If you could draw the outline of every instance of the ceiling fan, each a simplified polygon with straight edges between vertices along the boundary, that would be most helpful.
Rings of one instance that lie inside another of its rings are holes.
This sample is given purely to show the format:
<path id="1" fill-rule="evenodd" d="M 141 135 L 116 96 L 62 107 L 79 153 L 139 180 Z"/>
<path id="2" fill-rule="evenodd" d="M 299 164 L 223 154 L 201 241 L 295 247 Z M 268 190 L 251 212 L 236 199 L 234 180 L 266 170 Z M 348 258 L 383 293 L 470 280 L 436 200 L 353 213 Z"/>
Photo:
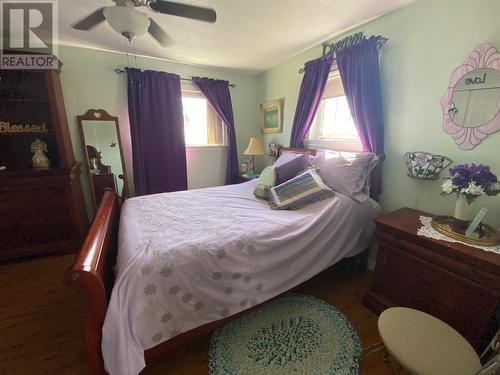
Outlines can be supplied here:
<path id="1" fill-rule="evenodd" d="M 131 42 L 135 37 L 139 37 L 147 32 L 161 45 L 165 47 L 169 45 L 171 40 L 167 33 L 163 30 L 161 26 L 146 14 L 134 9 L 141 7 L 163 14 L 172 15 L 206 22 L 215 23 L 217 16 L 215 10 L 208 8 L 179 3 L 165 0 L 112 0 L 117 5 L 106 7 L 102 7 L 71 26 L 75 29 L 88 31 L 102 22 L 107 21 L 112 28 L 126 38 Z"/>

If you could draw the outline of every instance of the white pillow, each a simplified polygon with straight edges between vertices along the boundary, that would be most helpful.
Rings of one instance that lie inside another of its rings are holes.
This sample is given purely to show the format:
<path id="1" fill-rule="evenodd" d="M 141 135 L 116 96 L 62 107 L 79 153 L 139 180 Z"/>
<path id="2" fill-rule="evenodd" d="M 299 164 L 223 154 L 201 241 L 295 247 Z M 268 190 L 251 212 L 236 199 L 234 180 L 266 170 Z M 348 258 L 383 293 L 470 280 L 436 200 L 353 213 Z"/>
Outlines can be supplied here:
<path id="1" fill-rule="evenodd" d="M 357 154 L 352 158 L 345 158 L 341 156 L 329 158 L 328 153 L 320 153 L 314 160 L 313 164 L 319 167 L 319 173 L 325 184 L 331 188 L 341 193 L 346 195 L 359 202 L 364 202 L 370 197 L 370 176 L 378 161 L 376 154 L 370 153 Z"/>

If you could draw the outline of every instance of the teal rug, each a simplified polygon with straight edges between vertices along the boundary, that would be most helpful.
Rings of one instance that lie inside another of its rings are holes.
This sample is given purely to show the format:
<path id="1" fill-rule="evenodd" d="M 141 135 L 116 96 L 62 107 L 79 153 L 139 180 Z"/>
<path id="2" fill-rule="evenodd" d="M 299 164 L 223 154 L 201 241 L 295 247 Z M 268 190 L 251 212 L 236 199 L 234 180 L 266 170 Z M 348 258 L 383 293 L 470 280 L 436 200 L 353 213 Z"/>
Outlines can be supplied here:
<path id="1" fill-rule="evenodd" d="M 299 294 L 291 294 L 280 298 L 250 313 L 214 332 L 211 338 L 209 353 L 209 375 L 288 375 L 292 374 L 317 375 L 359 375 L 359 366 L 362 350 L 357 333 L 344 315 L 326 302 L 313 297 Z"/>

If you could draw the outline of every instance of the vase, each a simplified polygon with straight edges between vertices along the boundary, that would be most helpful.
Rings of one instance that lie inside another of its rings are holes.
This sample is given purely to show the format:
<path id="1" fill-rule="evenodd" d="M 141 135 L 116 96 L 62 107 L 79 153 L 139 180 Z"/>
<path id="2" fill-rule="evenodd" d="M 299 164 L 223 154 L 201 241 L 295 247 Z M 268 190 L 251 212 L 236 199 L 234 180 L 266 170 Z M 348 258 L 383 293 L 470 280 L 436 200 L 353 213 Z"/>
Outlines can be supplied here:
<path id="1" fill-rule="evenodd" d="M 465 195 L 463 194 L 458 194 L 455 206 L 454 216 L 455 220 L 454 225 L 454 229 L 455 229 L 461 232 L 465 230 L 473 218 L 474 210 L 474 201 L 469 203 Z"/>

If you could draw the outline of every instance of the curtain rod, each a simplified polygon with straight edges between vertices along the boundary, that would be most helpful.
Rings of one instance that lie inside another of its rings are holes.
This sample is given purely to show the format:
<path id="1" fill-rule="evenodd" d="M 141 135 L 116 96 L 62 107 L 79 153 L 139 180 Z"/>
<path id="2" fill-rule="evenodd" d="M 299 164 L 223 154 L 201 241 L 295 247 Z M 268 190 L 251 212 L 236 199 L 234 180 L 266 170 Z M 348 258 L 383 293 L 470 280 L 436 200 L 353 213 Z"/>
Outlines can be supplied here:
<path id="1" fill-rule="evenodd" d="M 121 68 L 117 68 L 113 71 L 117 74 L 121 74 L 126 72 L 127 71 Z M 192 78 L 186 78 L 180 77 L 180 80 L 187 81 L 191 81 L 192 83 Z M 236 85 L 232 83 L 228 83 L 228 86 L 234 88 L 236 87 Z"/>
<path id="2" fill-rule="evenodd" d="M 366 38 L 363 32 L 361 31 L 351 35 L 350 35 L 336 42 L 328 43 L 323 43 L 322 46 L 323 50 L 322 57 L 326 55 L 330 54 L 334 55 L 337 51 L 346 47 L 349 47 L 356 44 L 360 42 Z M 381 36 L 376 45 L 380 48 L 388 41 L 388 37 Z M 304 69 L 303 67 L 299 69 L 299 74 L 304 74 Z"/>

